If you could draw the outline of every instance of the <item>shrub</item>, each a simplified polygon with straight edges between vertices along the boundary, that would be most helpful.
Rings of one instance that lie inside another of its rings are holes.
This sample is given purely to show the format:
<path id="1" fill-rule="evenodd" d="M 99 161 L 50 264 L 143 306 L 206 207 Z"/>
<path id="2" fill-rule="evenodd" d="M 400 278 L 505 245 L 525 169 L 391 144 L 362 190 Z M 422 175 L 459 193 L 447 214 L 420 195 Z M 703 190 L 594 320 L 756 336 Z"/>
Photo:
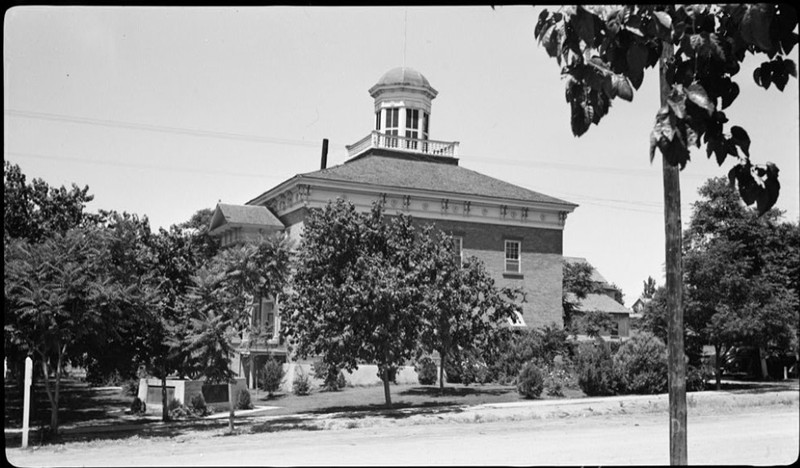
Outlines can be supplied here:
<path id="1" fill-rule="evenodd" d="M 326 363 L 321 358 L 313 363 L 314 377 L 323 381 L 323 391 L 337 391 L 344 387 L 344 377 L 342 372 L 334 366 Z"/>
<path id="2" fill-rule="evenodd" d="M 199 416 L 205 416 L 211 413 L 201 392 L 191 397 L 190 402 L 190 406 L 193 413 Z"/>
<path id="3" fill-rule="evenodd" d="M 540 366 L 551 365 L 556 357 L 569 358 L 574 354 L 573 345 L 569 338 L 568 332 L 556 326 L 547 326 L 541 329 L 508 329 L 500 331 L 496 344 L 496 350 L 488 361 L 491 379 L 503 384 L 513 383 L 524 365 L 528 362 L 536 360 Z"/>
<path id="4" fill-rule="evenodd" d="M 311 390 L 311 385 L 310 380 L 307 374 L 303 372 L 299 364 L 295 369 L 295 373 L 294 380 L 292 386 L 292 390 L 294 394 L 300 396 L 304 396 L 310 394 Z"/>
<path id="5" fill-rule="evenodd" d="M 562 397 L 564 396 L 564 388 L 569 387 L 571 382 L 571 376 L 568 370 L 562 366 L 553 365 L 545 369 L 544 386 L 545 386 L 547 395 Z"/>
<path id="6" fill-rule="evenodd" d="M 415 370 L 418 376 L 419 382 L 422 385 L 434 385 L 437 381 L 437 365 L 429 356 L 424 356 L 415 362 Z"/>
<path id="7" fill-rule="evenodd" d="M 612 395 L 616 393 L 617 381 L 610 346 L 601 338 L 597 338 L 593 341 L 580 343 L 577 350 L 576 362 L 578 385 L 587 396 L 597 396 Z"/>
<path id="8" fill-rule="evenodd" d="M 146 403 L 137 396 L 133 400 L 130 408 L 130 412 L 135 415 L 145 414 L 146 410 Z"/>
<path id="9" fill-rule="evenodd" d="M 176 398 L 172 398 L 168 403 L 168 411 L 171 411 L 182 406 L 182 403 L 178 400 Z"/>
<path id="10" fill-rule="evenodd" d="M 450 358 L 444 360 L 444 367 L 445 381 L 448 383 L 462 383 L 462 369 L 459 360 L 455 356 L 450 356 Z"/>
<path id="11" fill-rule="evenodd" d="M 614 366 L 619 377 L 619 393 L 648 394 L 664 393 L 667 389 L 667 350 L 663 342 L 654 335 L 644 332 L 636 335 L 623 343 L 613 358 Z"/>
<path id="12" fill-rule="evenodd" d="M 248 390 L 244 388 L 241 388 L 237 396 L 236 408 L 245 410 L 254 408 L 252 403 L 250 394 Z"/>
<path id="13" fill-rule="evenodd" d="M 190 416 L 191 412 L 178 400 L 172 397 L 168 404 L 168 410 L 169 418 L 175 420 L 184 418 Z"/>
<path id="14" fill-rule="evenodd" d="M 490 374 L 489 369 L 485 362 L 482 360 L 471 357 L 462 362 L 461 377 L 461 383 L 468 385 L 471 383 L 475 383 L 484 384 L 490 380 Z"/>
<path id="15" fill-rule="evenodd" d="M 533 362 L 528 362 L 522 369 L 517 379 L 517 390 L 519 394 L 525 398 L 538 398 L 541 394 L 543 389 L 544 379 L 541 371 L 537 365 Z"/>
<path id="16" fill-rule="evenodd" d="M 707 381 L 710 376 L 705 373 L 703 367 L 688 366 L 686 372 L 686 391 L 703 391 L 706 389 Z"/>
<path id="17" fill-rule="evenodd" d="M 273 358 L 265 363 L 263 375 L 263 389 L 268 392 L 268 396 L 272 396 L 273 393 L 280 389 L 285 376 L 285 372 L 283 368 L 283 364 L 277 361 Z"/>

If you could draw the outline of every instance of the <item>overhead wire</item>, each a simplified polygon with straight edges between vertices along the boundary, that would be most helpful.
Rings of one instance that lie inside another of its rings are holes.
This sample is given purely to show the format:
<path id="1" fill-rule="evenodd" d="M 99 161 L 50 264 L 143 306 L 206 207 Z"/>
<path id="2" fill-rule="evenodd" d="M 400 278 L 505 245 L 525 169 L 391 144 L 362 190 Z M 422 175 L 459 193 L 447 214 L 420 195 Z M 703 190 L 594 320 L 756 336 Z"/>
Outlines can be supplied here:
<path id="1" fill-rule="evenodd" d="M 318 147 L 319 143 L 315 141 L 297 140 L 239 133 L 223 132 L 102 119 L 38 112 L 9 109 L 3 111 L 9 116 L 126 129 L 150 131 L 204 137 L 306 147 Z M 519 160 L 489 157 L 477 155 L 460 155 L 459 160 L 494 165 L 507 165 L 515 167 L 532 167 L 543 169 L 613 174 L 623 176 L 659 176 L 661 172 L 644 169 L 562 163 L 536 159 Z M 214 169 L 208 170 L 152 164 L 105 161 L 83 158 L 3 151 L 7 155 L 41 159 L 70 161 L 79 163 L 196 173 L 214 175 L 225 175 L 237 177 L 264 178 L 276 180 L 284 179 L 271 175 L 248 172 L 237 172 Z M 660 202 L 635 201 L 603 198 L 551 190 L 553 194 L 596 206 L 621 210 L 653 214 L 662 214 L 656 211 L 609 205 L 597 202 L 621 203 L 646 208 L 659 208 L 664 205 Z M 329 146 L 341 148 L 331 153 L 331 160 L 347 158 L 346 145 L 334 142 Z M 714 175 L 694 174 L 687 174 L 683 177 L 706 179 Z"/>

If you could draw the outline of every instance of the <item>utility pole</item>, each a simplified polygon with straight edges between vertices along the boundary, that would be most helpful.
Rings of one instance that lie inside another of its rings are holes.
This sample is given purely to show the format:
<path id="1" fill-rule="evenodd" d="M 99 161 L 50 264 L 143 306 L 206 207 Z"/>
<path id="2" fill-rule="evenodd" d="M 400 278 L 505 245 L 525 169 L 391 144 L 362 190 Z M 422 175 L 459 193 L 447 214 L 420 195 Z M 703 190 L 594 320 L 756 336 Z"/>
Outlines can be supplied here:
<path id="1" fill-rule="evenodd" d="M 683 304 L 682 285 L 682 234 L 680 184 L 680 170 L 678 166 L 671 165 L 662 153 L 665 232 L 667 308 L 668 318 L 668 328 L 667 332 L 668 348 L 669 417 L 670 429 L 670 465 L 687 465 L 687 424 L 684 347 Z M 666 78 L 667 64 L 674 55 L 673 44 L 664 40 L 660 64 L 660 101 L 662 110 L 666 105 L 671 88 Z"/>

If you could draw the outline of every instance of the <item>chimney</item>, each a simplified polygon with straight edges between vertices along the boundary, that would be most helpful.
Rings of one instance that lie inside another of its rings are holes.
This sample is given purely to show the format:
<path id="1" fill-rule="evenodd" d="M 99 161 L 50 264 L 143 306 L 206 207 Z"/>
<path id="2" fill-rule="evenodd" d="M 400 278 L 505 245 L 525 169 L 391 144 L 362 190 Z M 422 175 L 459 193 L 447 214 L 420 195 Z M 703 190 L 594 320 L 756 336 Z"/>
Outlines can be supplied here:
<path id="1" fill-rule="evenodd" d="M 321 164 L 320 170 L 325 169 L 326 169 L 327 164 L 328 144 L 328 139 L 324 138 L 322 142 Z"/>

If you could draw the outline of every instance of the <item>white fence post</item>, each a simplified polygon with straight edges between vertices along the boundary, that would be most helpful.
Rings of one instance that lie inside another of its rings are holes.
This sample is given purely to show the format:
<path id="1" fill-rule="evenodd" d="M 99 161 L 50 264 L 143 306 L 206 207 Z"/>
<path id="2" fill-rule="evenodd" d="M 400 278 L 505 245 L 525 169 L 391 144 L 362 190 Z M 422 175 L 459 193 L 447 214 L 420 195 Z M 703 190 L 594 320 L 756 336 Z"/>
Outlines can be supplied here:
<path id="1" fill-rule="evenodd" d="M 32 382 L 32 367 L 33 365 L 31 357 L 26 357 L 25 364 L 24 387 L 23 412 L 22 443 L 22 448 L 26 448 L 28 445 L 29 425 L 30 409 L 30 389 Z"/>

